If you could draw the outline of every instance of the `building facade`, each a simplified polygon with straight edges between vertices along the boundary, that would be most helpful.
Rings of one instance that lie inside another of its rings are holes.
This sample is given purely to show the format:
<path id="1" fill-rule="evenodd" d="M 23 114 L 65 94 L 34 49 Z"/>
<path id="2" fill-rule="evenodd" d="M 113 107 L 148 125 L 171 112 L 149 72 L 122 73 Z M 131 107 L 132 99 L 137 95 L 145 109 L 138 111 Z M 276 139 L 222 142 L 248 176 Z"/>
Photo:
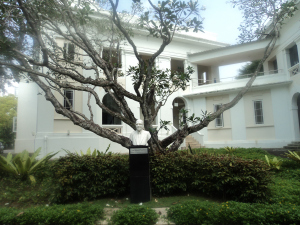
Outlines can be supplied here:
<path id="1" fill-rule="evenodd" d="M 292 142 L 300 140 L 299 128 L 300 80 L 299 66 L 300 50 L 300 12 L 288 20 L 281 30 L 279 38 L 272 54 L 263 65 L 264 69 L 262 75 L 258 76 L 249 92 L 232 108 L 226 111 L 206 128 L 191 135 L 203 146 L 220 148 L 225 146 L 246 147 L 280 148 Z M 268 40 L 264 40 L 243 44 L 231 46 L 216 41 L 212 35 L 206 34 L 177 34 L 173 41 L 157 59 L 156 66 L 160 69 L 183 70 L 188 66 L 192 66 L 195 70 L 189 85 L 185 91 L 179 91 L 173 94 L 158 114 L 155 126 L 161 120 L 172 121 L 168 131 L 160 131 L 159 136 L 163 138 L 178 129 L 181 120 L 180 109 L 184 108 L 188 110 L 188 114 L 194 113 L 198 116 L 204 111 L 212 112 L 217 110 L 220 106 L 232 100 L 245 85 L 250 78 L 246 76 L 239 79 L 231 78 L 221 80 L 219 74 L 219 67 L 221 66 L 261 59 Z M 103 152 L 110 144 L 110 151 L 116 152 L 127 153 L 128 149 L 74 125 L 70 120 L 55 112 L 54 107 L 46 101 L 40 88 L 34 83 L 20 82 L 19 89 L 17 136 L 15 144 L 15 151 L 19 152 L 25 149 L 32 151 L 41 146 L 44 154 L 65 149 L 76 151 L 96 148 Z M 94 109 L 94 120 L 102 126 L 113 130 L 121 135 L 128 136 L 133 130 L 128 126 L 100 109 L 92 102 Z M 140 54 L 146 59 L 159 48 L 160 39 L 148 37 L 142 30 L 135 34 L 134 40 Z M 81 113 L 88 114 L 87 101 L 89 95 L 64 89 L 68 102 L 62 96 L 60 100 L 67 108 L 70 104 Z M 123 67 L 119 69 L 124 73 L 131 66 L 136 66 L 138 62 L 129 45 L 122 47 L 121 61 Z M 131 76 L 119 77 L 119 82 L 129 91 L 134 93 Z M 97 90 L 103 102 L 112 108 L 116 107 L 103 89 L 99 88 Z M 129 100 L 130 107 L 137 118 L 143 118 L 138 104 Z M 72 58 L 72 47 L 62 39 L 57 38 L 57 43 L 61 46 L 65 46 Z M 86 77 L 90 76 L 89 72 L 82 70 L 81 73 Z M 104 49 L 101 54 L 106 54 Z"/>

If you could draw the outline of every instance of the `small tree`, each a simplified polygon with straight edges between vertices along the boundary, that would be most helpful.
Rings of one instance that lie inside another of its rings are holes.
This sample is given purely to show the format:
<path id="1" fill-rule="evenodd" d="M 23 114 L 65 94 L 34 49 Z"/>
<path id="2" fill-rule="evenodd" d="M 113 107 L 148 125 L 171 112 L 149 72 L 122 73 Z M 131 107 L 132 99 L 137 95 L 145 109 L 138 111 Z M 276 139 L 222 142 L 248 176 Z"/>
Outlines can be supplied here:
<path id="1" fill-rule="evenodd" d="M 12 147 L 15 138 L 15 134 L 13 131 L 13 118 L 18 115 L 17 114 L 17 98 L 13 95 L 10 95 L 6 96 L 0 97 L 0 106 L 1 104 L 0 111 L 0 141 L 3 142 L 6 148 L 11 147 Z"/>
<path id="2" fill-rule="evenodd" d="M 174 133 L 162 140 L 158 140 L 158 130 L 152 129 L 151 125 L 160 109 L 166 102 L 169 96 L 180 89 L 185 89 L 193 72 L 192 68 L 187 68 L 186 72 L 176 72 L 168 70 L 159 70 L 154 67 L 155 60 L 171 42 L 176 32 L 192 30 L 196 32 L 202 29 L 202 23 L 199 19 L 199 2 L 191 0 L 187 2 L 176 0 L 161 1 L 157 6 L 151 0 L 147 0 L 152 10 L 144 10 L 139 0 L 133 0 L 133 13 L 118 13 L 119 0 L 98 1 L 86 0 L 77 1 L 65 0 L 49 0 L 45 1 L 35 0 L 28 1 L 22 0 L 1 0 L 0 7 L 1 38 L 0 43 L 0 65 L 5 69 L 9 68 L 20 74 L 25 73 L 27 78 L 36 83 L 45 93 L 46 99 L 51 102 L 57 112 L 69 118 L 74 124 L 91 131 L 100 136 L 118 143 L 127 148 L 131 145 L 130 139 L 118 134 L 95 123 L 93 117 L 93 110 L 90 103 L 91 99 L 95 101 L 98 107 L 127 124 L 134 129 L 136 119 L 128 104 L 128 99 L 139 103 L 144 119 L 145 129 L 151 132 L 150 146 L 152 150 L 165 151 L 166 147 L 170 145 L 169 150 L 174 152 L 181 145 L 185 137 L 194 132 L 201 130 L 222 113 L 235 105 L 250 88 L 257 74 L 256 72 L 241 92 L 229 103 L 222 106 L 217 112 L 186 118 L 190 123 L 185 123 Z M 285 13 L 291 14 L 293 3 L 285 3 L 275 0 L 270 0 L 272 7 L 260 7 L 261 11 L 253 12 L 259 14 L 270 15 L 271 23 L 267 31 L 258 36 L 270 36 L 270 43 L 267 47 L 264 57 L 260 62 L 257 69 L 259 71 L 262 64 L 270 54 L 278 37 L 279 29 L 278 24 L 282 23 Z M 118 83 L 120 60 L 119 62 L 120 47 L 125 41 L 131 46 L 139 65 L 130 68 L 126 75 L 131 75 L 134 88 L 134 93 L 129 92 Z M 149 35 L 161 39 L 161 44 L 157 50 L 147 61 L 141 57 L 131 35 L 134 28 L 146 30 Z M 88 93 L 89 97 L 87 103 L 90 114 L 86 115 L 81 113 L 70 107 L 64 108 L 55 95 L 55 91 L 66 98 L 61 89 L 70 89 Z M 105 106 L 97 94 L 96 87 L 102 87 L 119 107 L 121 111 L 117 112 Z M 253 7 L 249 2 L 256 4 L 261 4 L 265 1 L 251 1 L 231 1 L 245 10 L 243 3 L 247 6 L 247 10 Z M 62 47 L 57 44 L 56 37 L 60 37 L 70 43 Z M 90 71 L 91 76 L 85 78 L 79 70 Z M 109 49 L 103 56 L 98 52 L 105 47 Z M 169 121 L 161 121 L 161 128 L 165 128 Z M 247 22 L 244 28 L 250 27 L 251 23 Z M 249 20 L 248 10 L 244 17 Z M 102 9 L 106 7 L 110 8 L 109 12 Z M 103 71 L 104 78 L 99 72 Z M 246 36 L 242 39 L 247 40 Z"/>

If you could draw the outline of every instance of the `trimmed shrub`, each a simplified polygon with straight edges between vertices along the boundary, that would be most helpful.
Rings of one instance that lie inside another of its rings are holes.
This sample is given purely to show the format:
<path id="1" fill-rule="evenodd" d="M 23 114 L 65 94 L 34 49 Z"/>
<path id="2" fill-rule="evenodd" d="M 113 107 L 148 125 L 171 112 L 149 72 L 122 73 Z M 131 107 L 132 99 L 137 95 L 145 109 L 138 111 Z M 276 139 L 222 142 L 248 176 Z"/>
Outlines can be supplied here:
<path id="1" fill-rule="evenodd" d="M 269 192 L 268 185 L 271 181 L 271 174 L 267 164 L 260 160 L 247 160 L 237 157 L 229 155 L 216 155 L 205 153 L 194 155 L 188 154 L 185 152 L 176 152 L 163 155 L 158 153 L 151 158 L 151 177 L 153 186 L 152 190 L 154 195 L 161 195 L 174 194 L 185 191 L 194 192 L 202 192 L 208 195 L 249 202 L 264 199 Z"/>
<path id="2" fill-rule="evenodd" d="M 116 225 L 144 225 L 152 225 L 156 224 L 157 221 L 159 216 L 153 209 L 142 206 L 136 205 L 132 205 L 127 207 L 120 210 L 114 212 L 111 218 L 111 224 Z"/>
<path id="3" fill-rule="evenodd" d="M 0 208 L 0 224 L 20 224 L 41 225 L 45 224 L 50 225 L 57 225 L 74 224 L 78 225 L 95 224 L 95 221 L 100 220 L 104 216 L 103 208 L 99 208 L 99 206 L 86 203 L 82 204 L 66 205 L 55 205 L 48 207 L 47 206 L 41 207 L 36 207 L 23 210 L 19 210 L 11 208 Z"/>
<path id="4" fill-rule="evenodd" d="M 287 224 L 296 224 L 297 221 L 300 221 L 300 206 L 289 204 L 276 204 L 242 203 L 230 201 L 225 203 L 219 204 L 207 202 L 190 201 L 179 205 L 171 206 L 167 213 L 168 219 L 174 222 L 178 225 L 186 225 L 215 224 L 220 225 L 233 224 L 237 225 L 241 224 L 257 224 L 274 225 L 278 224 L 282 225 Z"/>
<path id="5" fill-rule="evenodd" d="M 53 178 L 55 183 L 57 183 L 54 202 L 67 202 L 81 200 L 90 200 L 108 196 L 118 196 L 128 192 L 129 188 L 129 169 L 128 156 L 123 155 L 111 154 L 95 157 L 89 156 L 87 155 L 81 156 L 70 154 L 57 160 L 52 169 L 54 176 Z"/>

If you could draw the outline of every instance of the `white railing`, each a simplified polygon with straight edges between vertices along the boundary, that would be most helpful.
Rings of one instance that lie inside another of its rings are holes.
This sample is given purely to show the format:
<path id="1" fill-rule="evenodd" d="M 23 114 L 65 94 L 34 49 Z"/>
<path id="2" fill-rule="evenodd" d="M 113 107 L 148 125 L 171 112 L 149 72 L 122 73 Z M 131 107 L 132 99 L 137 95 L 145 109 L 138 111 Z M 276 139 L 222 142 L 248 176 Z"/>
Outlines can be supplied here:
<path id="1" fill-rule="evenodd" d="M 298 72 L 299 74 L 299 63 L 296 64 L 288 69 L 288 70 L 290 74 L 290 76 L 293 76 L 297 74 Z"/>
<path id="2" fill-rule="evenodd" d="M 192 79 L 193 87 L 210 84 L 217 83 L 225 82 L 229 82 L 235 80 L 243 79 L 252 77 L 254 73 L 250 73 L 250 74 L 239 75 L 231 77 L 222 78 L 220 79 L 214 78 L 214 80 L 198 79 Z M 270 70 L 272 71 L 259 72 L 257 76 L 261 76 L 270 75 L 281 73 L 284 72 L 281 70 Z"/>

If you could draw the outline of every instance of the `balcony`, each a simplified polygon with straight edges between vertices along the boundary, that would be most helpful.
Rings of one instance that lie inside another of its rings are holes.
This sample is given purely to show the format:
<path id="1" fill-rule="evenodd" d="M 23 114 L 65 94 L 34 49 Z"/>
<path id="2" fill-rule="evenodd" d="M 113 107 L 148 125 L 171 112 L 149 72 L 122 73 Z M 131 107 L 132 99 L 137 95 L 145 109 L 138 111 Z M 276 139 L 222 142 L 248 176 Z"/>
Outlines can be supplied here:
<path id="1" fill-rule="evenodd" d="M 192 88 L 190 94 L 184 95 L 187 97 L 200 94 L 205 94 L 218 92 L 223 91 L 230 91 L 240 89 L 244 87 L 250 78 L 254 74 L 248 74 L 241 76 L 237 76 L 219 79 L 210 80 L 192 79 Z M 262 86 L 279 84 L 291 82 L 289 77 L 281 70 L 271 71 L 263 72 L 259 73 L 252 86 Z"/>
<path id="2" fill-rule="evenodd" d="M 299 73 L 300 69 L 299 71 L 299 63 L 296 64 L 288 69 L 290 76 L 293 76 Z"/>

